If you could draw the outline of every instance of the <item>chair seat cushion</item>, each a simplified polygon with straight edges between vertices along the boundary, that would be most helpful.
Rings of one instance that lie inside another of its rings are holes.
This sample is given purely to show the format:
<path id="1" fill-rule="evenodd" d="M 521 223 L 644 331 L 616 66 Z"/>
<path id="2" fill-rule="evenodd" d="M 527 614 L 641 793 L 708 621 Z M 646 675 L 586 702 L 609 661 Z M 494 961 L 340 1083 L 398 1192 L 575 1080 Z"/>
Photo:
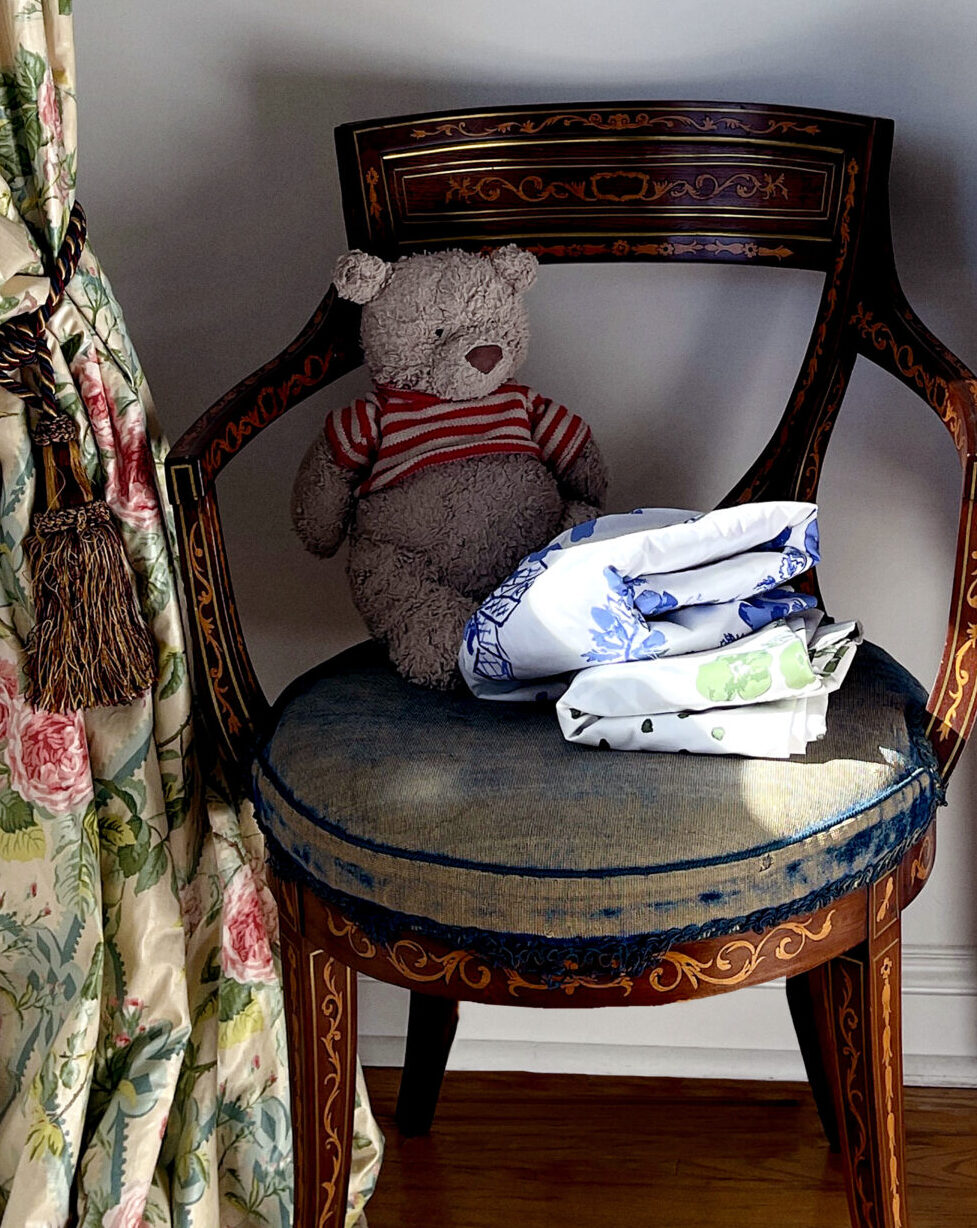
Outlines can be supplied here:
<path id="1" fill-rule="evenodd" d="M 254 798 L 278 872 L 303 878 L 374 932 L 393 923 L 476 948 L 554 950 L 575 940 L 630 967 L 672 944 L 769 924 L 821 905 L 884 874 L 924 832 L 942 796 L 939 772 L 922 728 L 924 693 L 914 679 L 880 648 L 864 644 L 842 689 L 830 701 L 827 737 L 790 761 L 596 750 L 564 743 L 551 706 L 495 703 L 423 690 L 399 678 L 375 644 L 349 650 L 300 678 L 281 697 L 254 766 Z"/>

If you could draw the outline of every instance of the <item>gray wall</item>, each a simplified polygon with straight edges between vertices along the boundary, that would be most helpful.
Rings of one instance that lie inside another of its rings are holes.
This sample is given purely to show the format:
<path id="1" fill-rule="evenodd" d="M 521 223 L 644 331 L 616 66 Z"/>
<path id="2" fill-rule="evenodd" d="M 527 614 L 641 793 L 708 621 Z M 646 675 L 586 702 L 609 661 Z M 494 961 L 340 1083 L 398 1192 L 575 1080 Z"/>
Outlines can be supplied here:
<path id="1" fill-rule="evenodd" d="M 966 360 L 977 364 L 977 269 L 976 13 L 971 0 L 925 6 L 905 0 L 611 2 L 598 5 L 572 0 L 429 0 L 423 5 L 391 0 L 100 1 L 76 7 L 80 105 L 80 185 L 94 242 L 116 286 L 168 434 L 173 439 L 220 393 L 292 338 L 320 298 L 343 240 L 331 131 L 341 121 L 417 110 L 521 102 L 670 97 L 771 101 L 878 113 L 897 121 L 892 190 L 895 245 L 905 289 L 925 321 Z M 710 506 L 742 472 L 777 420 L 800 362 L 820 288 L 820 276 L 794 271 L 644 266 L 620 269 L 546 268 L 530 301 L 535 339 L 525 377 L 590 418 L 610 461 L 613 505 Z M 825 594 L 836 616 L 862 618 L 868 632 L 929 683 L 943 642 L 960 479 L 950 439 L 922 403 L 878 370 L 859 363 L 828 458 L 822 487 Z M 258 670 L 269 691 L 360 634 L 340 561 L 321 565 L 303 554 L 288 529 L 287 501 L 292 472 L 325 411 L 364 385 L 358 373 L 291 414 L 231 466 L 221 490 L 239 598 Z M 950 970 L 940 992 L 957 1028 L 955 1044 L 977 1074 L 975 827 L 969 804 L 977 761 L 969 750 L 954 777 L 951 804 L 941 817 L 939 869 L 905 922 L 923 984 L 936 964 Z M 504 1061 L 501 1034 L 482 1024 L 482 1062 Z M 721 1005 L 710 1015 L 684 1016 L 705 1048 Z M 564 1056 L 591 1024 L 566 1024 Z M 649 1029 L 646 1046 L 671 1043 Z M 388 1040 L 400 1025 L 373 1029 Z"/>

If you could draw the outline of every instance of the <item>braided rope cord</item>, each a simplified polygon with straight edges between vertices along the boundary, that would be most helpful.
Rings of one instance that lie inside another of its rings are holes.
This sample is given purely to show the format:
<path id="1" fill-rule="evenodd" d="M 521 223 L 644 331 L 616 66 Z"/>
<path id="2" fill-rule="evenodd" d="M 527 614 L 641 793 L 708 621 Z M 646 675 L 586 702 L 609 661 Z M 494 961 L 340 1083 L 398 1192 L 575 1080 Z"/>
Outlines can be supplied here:
<path id="1" fill-rule="evenodd" d="M 51 287 L 47 300 L 33 312 L 12 318 L 0 326 L 0 385 L 37 409 L 37 420 L 32 430 L 35 441 L 42 445 L 57 442 L 68 442 L 76 437 L 75 423 L 61 409 L 57 401 L 55 377 L 45 331 L 48 320 L 58 304 L 66 286 L 75 274 L 87 235 L 87 221 L 81 205 L 75 202 L 62 245 L 48 273 Z M 23 374 L 25 367 L 35 374 L 32 383 L 26 382 Z"/>

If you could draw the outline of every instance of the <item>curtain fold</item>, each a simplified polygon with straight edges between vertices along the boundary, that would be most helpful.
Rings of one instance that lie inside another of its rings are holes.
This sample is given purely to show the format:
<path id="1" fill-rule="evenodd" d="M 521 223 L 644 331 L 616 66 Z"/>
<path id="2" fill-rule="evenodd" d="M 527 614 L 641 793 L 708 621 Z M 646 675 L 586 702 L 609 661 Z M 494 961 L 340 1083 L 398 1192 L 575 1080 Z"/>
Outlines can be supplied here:
<path id="1" fill-rule="evenodd" d="M 202 780 L 192 746 L 191 698 L 176 587 L 172 529 L 162 493 L 164 446 L 147 386 L 110 284 L 88 246 L 47 328 L 59 403 L 78 425 L 83 463 L 119 523 L 143 610 L 157 643 L 159 674 L 154 690 L 129 706 L 60 715 L 33 709 L 24 700 L 24 642 L 33 618 L 23 547 L 29 528 L 35 473 L 25 404 L 0 388 L 0 1167 L 1 1228 L 180 1226 L 210 1228 L 291 1224 L 291 1146 L 285 1037 L 275 907 L 264 878 L 264 847 L 249 804 L 238 809 L 215 781 Z M 48 294 L 45 266 L 61 245 L 75 193 L 76 113 L 71 0 L 0 0 L 0 324 L 34 310 Z M 360 1083 L 348 1224 L 356 1222 L 376 1179 L 383 1145 Z"/>

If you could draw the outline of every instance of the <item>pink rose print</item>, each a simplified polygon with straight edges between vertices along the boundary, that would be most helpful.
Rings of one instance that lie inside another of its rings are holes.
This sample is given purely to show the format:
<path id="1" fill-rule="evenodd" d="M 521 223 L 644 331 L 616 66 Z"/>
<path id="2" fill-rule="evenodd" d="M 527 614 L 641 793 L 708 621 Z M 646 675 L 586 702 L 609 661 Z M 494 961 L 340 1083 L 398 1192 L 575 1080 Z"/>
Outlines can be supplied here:
<path id="1" fill-rule="evenodd" d="M 88 352 L 83 356 L 80 352 L 72 366 L 72 374 L 77 384 L 87 411 L 96 440 L 101 451 L 114 451 L 114 443 L 110 411 L 97 360 Z"/>
<path id="2" fill-rule="evenodd" d="M 101 456 L 106 477 L 106 499 L 115 514 L 126 524 L 135 529 L 146 531 L 158 528 L 160 524 L 160 513 L 154 478 L 153 459 L 142 421 L 126 421 L 118 412 L 103 381 L 98 359 L 90 352 L 79 355 L 72 365 L 72 372 L 81 393 Z"/>
<path id="3" fill-rule="evenodd" d="M 18 692 L 19 681 L 17 668 L 12 662 L 5 660 L 0 660 L 0 741 L 6 740 L 9 736 L 10 725 L 13 718 L 14 702 Z"/>
<path id="4" fill-rule="evenodd" d="M 9 724 L 8 759 L 11 785 L 27 801 L 47 809 L 55 814 L 64 814 L 87 804 L 93 797 L 88 751 L 80 715 L 34 711 L 18 705 Z"/>
<path id="5" fill-rule="evenodd" d="M 203 919 L 204 911 L 198 883 L 196 879 L 180 890 L 180 904 L 185 938 L 187 942 L 195 932 Z"/>
<path id="6" fill-rule="evenodd" d="M 38 117 L 43 127 L 55 140 L 59 144 L 63 143 L 62 115 L 58 104 L 56 91 L 50 69 L 48 69 L 39 87 L 37 98 Z"/>
<path id="7" fill-rule="evenodd" d="M 149 1187 L 147 1182 L 132 1182 L 123 1187 L 121 1200 L 117 1206 L 106 1212 L 102 1220 L 102 1228 L 152 1228 L 143 1216 L 148 1195 Z"/>
<path id="8" fill-rule="evenodd" d="M 121 453 L 117 454 L 120 461 L 118 503 L 115 509 L 121 519 L 135 528 L 149 530 L 157 528 L 160 523 L 159 505 L 154 482 L 153 461 L 148 439 L 141 423 L 131 423 L 121 437 Z"/>
<path id="9" fill-rule="evenodd" d="M 275 945 L 279 939 L 279 916 L 276 902 L 267 882 L 267 875 L 263 859 L 255 857 L 249 860 L 256 891 L 261 907 L 264 919 L 265 929 L 270 942 Z"/>
<path id="10" fill-rule="evenodd" d="M 19 687 L 19 676 L 17 667 L 13 662 L 4 659 L 0 659 L 0 688 L 10 696 L 14 696 L 18 693 Z"/>
<path id="11" fill-rule="evenodd" d="M 262 908 L 250 869 L 244 865 L 227 885 L 223 902 L 221 959 L 223 972 L 241 983 L 273 983 L 275 979 L 274 965 Z"/>

